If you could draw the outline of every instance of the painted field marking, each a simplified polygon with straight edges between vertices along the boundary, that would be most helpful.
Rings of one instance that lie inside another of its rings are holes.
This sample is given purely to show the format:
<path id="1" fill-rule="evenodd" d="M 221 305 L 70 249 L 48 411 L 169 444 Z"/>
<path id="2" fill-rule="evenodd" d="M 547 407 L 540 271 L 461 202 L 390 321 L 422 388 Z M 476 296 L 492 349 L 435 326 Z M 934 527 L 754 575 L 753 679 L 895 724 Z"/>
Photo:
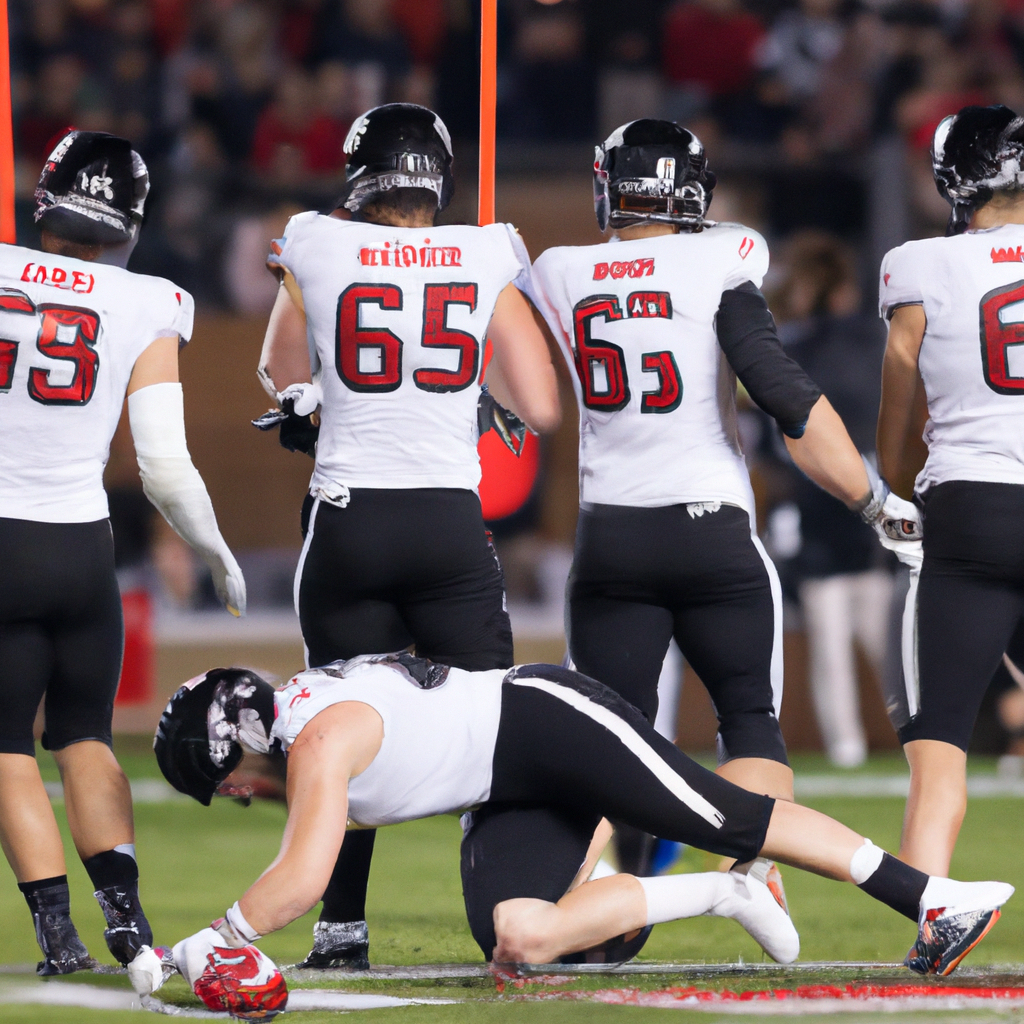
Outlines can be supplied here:
<path id="1" fill-rule="evenodd" d="M 909 791 L 909 775 L 871 775 L 843 776 L 827 774 L 797 775 L 794 782 L 795 796 L 799 799 L 823 797 L 882 797 L 905 798 Z M 972 798 L 1024 798 L 1024 779 L 1007 779 L 992 775 L 968 775 L 967 785 L 968 795 Z M 153 804 L 187 801 L 187 797 L 177 792 L 161 778 L 142 778 L 131 781 L 133 803 L 139 804 Z M 59 782 L 48 782 L 44 785 L 51 800 L 63 801 L 63 788 Z"/>
<path id="2" fill-rule="evenodd" d="M 667 1009 L 682 1009 L 745 1015 L 801 1015 L 869 1011 L 892 1012 L 955 1010 L 990 1008 L 1000 1011 L 1024 1007 L 1024 987 L 967 987 L 908 984 L 883 985 L 867 984 L 829 985 L 803 985 L 792 989 L 741 991 L 716 991 L 687 987 L 648 991 L 631 988 L 610 989 L 587 992 L 553 992 L 526 994 L 516 997 L 528 1001 L 562 1000 Z"/>
<path id="3" fill-rule="evenodd" d="M 0 988 L 0 1004 L 25 1004 L 71 1007 L 116 1011 L 146 1010 L 164 1015 L 193 1018 L 228 1020 L 225 1014 L 194 1007 L 182 1007 L 167 1003 L 155 997 L 140 997 L 133 992 L 78 983 L 50 982 Z M 382 995 L 311 989 L 289 989 L 288 1011 L 350 1011 L 425 1004 L 450 1005 L 459 1000 L 432 998 L 405 998 Z"/>

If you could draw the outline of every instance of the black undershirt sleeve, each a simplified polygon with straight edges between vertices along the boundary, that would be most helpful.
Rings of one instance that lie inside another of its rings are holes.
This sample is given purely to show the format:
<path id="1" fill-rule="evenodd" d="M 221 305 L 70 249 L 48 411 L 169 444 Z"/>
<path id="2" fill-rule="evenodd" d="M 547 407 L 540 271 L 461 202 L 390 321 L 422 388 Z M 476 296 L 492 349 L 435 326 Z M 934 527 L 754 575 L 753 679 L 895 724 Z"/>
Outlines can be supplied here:
<path id="1" fill-rule="evenodd" d="M 779 340 L 775 323 L 764 296 L 752 282 L 745 282 L 738 287 L 723 292 L 716 322 L 718 341 L 730 365 L 756 404 L 776 421 L 787 436 L 798 439 L 803 435 L 811 409 L 822 395 L 821 391 L 796 362 L 785 353 Z"/>

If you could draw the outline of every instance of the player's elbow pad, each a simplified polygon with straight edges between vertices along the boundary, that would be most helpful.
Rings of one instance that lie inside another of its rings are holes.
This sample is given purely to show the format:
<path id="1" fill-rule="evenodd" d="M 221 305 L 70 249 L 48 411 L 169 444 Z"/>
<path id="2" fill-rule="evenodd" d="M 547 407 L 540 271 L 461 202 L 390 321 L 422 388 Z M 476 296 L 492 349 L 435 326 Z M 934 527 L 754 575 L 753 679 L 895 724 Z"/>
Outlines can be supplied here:
<path id="1" fill-rule="evenodd" d="M 785 353 L 779 340 L 775 323 L 763 294 L 751 282 L 745 282 L 737 288 L 725 291 L 722 295 L 716 323 L 718 341 L 732 368 L 756 404 L 776 420 L 785 434 L 793 438 L 802 437 L 811 410 L 821 396 L 821 391 L 796 362 Z"/>
<path id="2" fill-rule="evenodd" d="M 185 437 L 182 388 L 179 383 L 161 383 L 140 389 L 128 397 L 129 419 L 144 491 L 147 497 L 177 533 L 199 553 L 208 558 L 216 556 L 224 545 L 206 487 L 188 452 Z"/>

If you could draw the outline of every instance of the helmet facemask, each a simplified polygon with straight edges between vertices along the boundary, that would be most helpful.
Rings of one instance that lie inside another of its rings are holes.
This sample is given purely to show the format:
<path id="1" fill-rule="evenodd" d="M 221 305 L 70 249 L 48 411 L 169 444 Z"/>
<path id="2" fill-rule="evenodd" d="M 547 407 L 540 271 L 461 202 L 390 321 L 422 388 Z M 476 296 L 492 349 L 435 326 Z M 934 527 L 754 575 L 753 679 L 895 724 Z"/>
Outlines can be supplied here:
<path id="1" fill-rule="evenodd" d="M 696 136 L 672 122 L 645 120 L 631 123 L 616 130 L 603 145 L 595 148 L 594 179 L 595 210 L 600 230 L 621 228 L 645 222 L 667 223 L 698 231 L 703 224 L 717 178 L 708 170 L 702 144 Z"/>

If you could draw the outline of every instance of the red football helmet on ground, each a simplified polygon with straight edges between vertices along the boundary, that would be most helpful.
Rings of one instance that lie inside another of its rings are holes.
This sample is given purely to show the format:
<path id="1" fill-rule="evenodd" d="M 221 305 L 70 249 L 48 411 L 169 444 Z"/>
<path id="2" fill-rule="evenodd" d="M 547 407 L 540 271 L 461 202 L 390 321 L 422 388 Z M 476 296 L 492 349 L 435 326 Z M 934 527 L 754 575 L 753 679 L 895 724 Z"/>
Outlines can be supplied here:
<path id="1" fill-rule="evenodd" d="M 246 1020 L 268 1021 L 286 1008 L 288 994 L 285 980 L 272 960 L 253 945 L 236 948 L 225 947 L 223 936 L 209 927 L 177 944 L 173 953 L 175 964 L 191 986 L 197 997 L 211 1010 L 231 1013 L 234 1017 Z"/>

